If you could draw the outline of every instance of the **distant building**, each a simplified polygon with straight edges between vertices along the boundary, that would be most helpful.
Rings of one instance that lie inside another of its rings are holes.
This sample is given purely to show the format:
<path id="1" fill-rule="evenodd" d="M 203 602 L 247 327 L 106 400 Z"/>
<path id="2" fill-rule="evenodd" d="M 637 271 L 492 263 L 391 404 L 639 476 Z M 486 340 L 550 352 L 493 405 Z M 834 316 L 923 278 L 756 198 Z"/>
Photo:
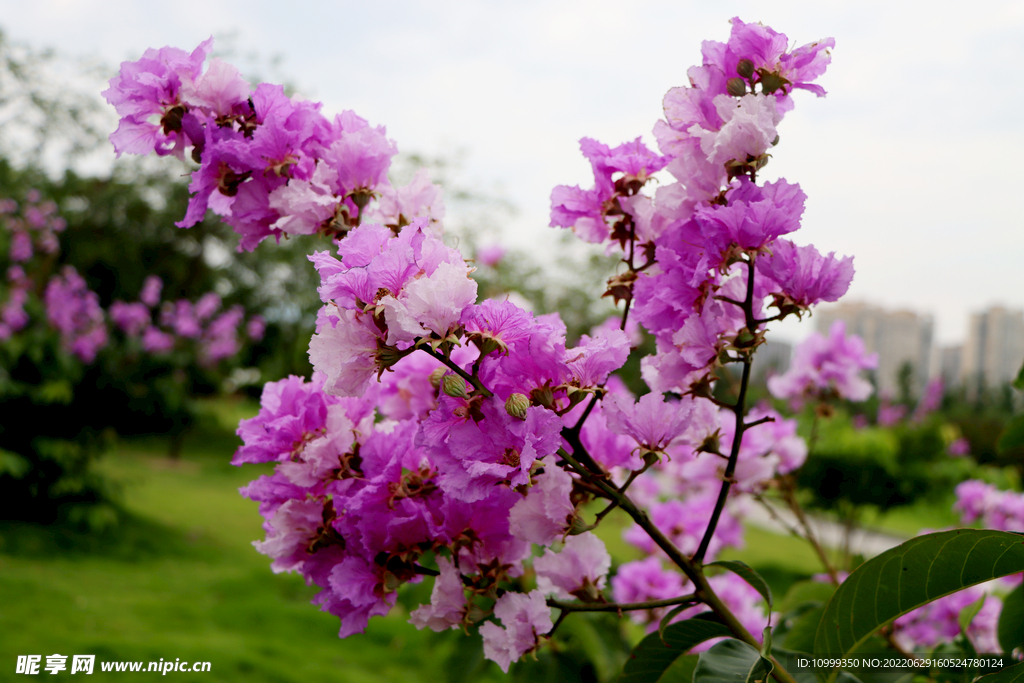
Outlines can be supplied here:
<path id="1" fill-rule="evenodd" d="M 995 305 L 981 313 L 972 314 L 969 326 L 968 335 L 961 360 L 960 379 L 967 386 L 998 386 L 1015 378 L 1024 360 L 1024 311 L 1012 311 Z"/>
<path id="2" fill-rule="evenodd" d="M 900 391 L 899 377 L 902 368 L 908 363 L 912 371 L 910 390 L 917 396 L 921 395 L 928 379 L 933 347 L 934 322 L 932 316 L 918 314 L 907 310 L 891 311 L 863 303 L 845 303 L 815 311 L 813 318 L 819 333 L 827 334 L 834 320 L 845 321 L 847 334 L 856 334 L 864 340 L 867 351 L 879 353 L 879 364 L 875 374 L 876 387 L 880 395 L 898 396 Z"/>
<path id="3" fill-rule="evenodd" d="M 938 376 L 942 379 L 944 386 L 949 387 L 957 386 L 961 383 L 962 367 L 963 345 L 939 348 L 937 355 L 937 367 L 933 374 Z"/>

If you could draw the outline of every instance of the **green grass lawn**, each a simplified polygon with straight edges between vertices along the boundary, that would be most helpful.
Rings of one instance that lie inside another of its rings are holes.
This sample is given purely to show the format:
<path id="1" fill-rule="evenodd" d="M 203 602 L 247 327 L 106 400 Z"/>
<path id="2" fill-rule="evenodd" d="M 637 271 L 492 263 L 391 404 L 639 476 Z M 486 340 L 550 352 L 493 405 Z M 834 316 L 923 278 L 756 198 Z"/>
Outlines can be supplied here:
<path id="1" fill-rule="evenodd" d="M 387 618 L 373 620 L 366 634 L 338 640 L 338 620 L 308 603 L 316 591 L 295 575 L 273 575 L 268 559 L 256 552 L 250 541 L 264 537 L 256 504 L 239 496 L 236 489 L 264 471 L 257 467 L 233 468 L 227 462 L 230 451 L 215 459 L 192 443 L 179 462 L 161 457 L 162 443 L 123 447 L 103 460 L 103 469 L 122 484 L 124 508 L 129 514 L 116 529 L 92 538 L 72 532 L 7 523 L 0 528 L 0 634 L 0 669 L 12 674 L 18 654 L 80 654 L 97 654 L 97 660 L 155 661 L 161 659 L 211 662 L 210 673 L 168 673 L 169 678 L 182 681 L 449 681 L 444 662 L 458 643 L 450 635 L 419 631 L 405 622 L 407 615 L 400 607 Z M 93 675 L 123 681 L 152 679 L 153 673 L 97 673 Z"/>
<path id="2" fill-rule="evenodd" d="M 181 460 L 166 459 L 166 444 L 158 440 L 127 441 L 100 462 L 104 472 L 121 485 L 121 524 L 100 534 L 9 523 L 0 524 L 0 670 L 12 674 L 18 654 L 96 654 L 98 661 L 153 661 L 160 660 L 211 661 L 210 673 L 168 673 L 170 679 L 182 681 L 459 681 L 502 678 L 495 665 L 482 663 L 480 648 L 455 632 L 440 634 L 418 631 L 407 623 L 409 601 L 386 617 L 372 620 L 366 634 L 338 640 L 338 620 L 308 603 L 316 591 L 294 575 L 273 575 L 268 559 L 256 552 L 250 542 L 264 537 L 256 504 L 239 496 L 236 489 L 270 469 L 252 466 L 234 468 L 228 462 L 237 441 L 223 429 L 205 429 L 187 439 Z M 746 549 L 725 553 L 757 567 L 780 596 L 793 582 L 822 571 L 812 551 L 799 540 L 750 529 Z M 616 512 L 599 529 L 617 563 L 640 557 L 620 537 L 627 520 Z M 219 404 L 209 414 L 213 423 L 231 424 L 254 410 L 252 404 Z M 96 678 L 124 681 L 153 679 L 153 673 L 101 673 L 97 664 Z M 422 601 L 430 597 L 424 585 L 415 597 Z M 633 628 L 626 636 L 634 641 L 642 634 Z"/>

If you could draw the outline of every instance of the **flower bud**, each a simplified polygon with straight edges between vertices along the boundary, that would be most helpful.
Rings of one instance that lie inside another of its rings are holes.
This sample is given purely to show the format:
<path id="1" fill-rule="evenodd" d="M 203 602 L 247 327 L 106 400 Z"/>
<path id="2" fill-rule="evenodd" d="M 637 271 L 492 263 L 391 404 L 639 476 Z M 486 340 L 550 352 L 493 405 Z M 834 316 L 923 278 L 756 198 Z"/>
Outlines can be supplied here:
<path id="1" fill-rule="evenodd" d="M 747 93 L 747 86 L 742 78 L 730 78 L 727 82 L 727 92 L 734 97 L 741 97 Z"/>
<path id="2" fill-rule="evenodd" d="M 445 367 L 438 367 L 430 373 L 429 378 L 430 384 L 436 389 L 440 388 L 442 380 L 447 371 Z"/>
<path id="3" fill-rule="evenodd" d="M 740 60 L 737 65 L 737 72 L 739 76 L 745 79 L 749 79 L 754 73 L 754 63 L 750 60 L 745 58 Z"/>
<path id="4" fill-rule="evenodd" d="M 753 345 L 757 337 L 745 327 L 739 331 L 735 338 L 734 345 L 738 348 L 747 348 Z"/>
<path id="5" fill-rule="evenodd" d="M 462 378 L 455 375 L 445 375 L 442 380 L 442 388 L 445 394 L 455 398 L 468 398 L 468 394 L 465 387 L 465 382 Z"/>
<path id="6" fill-rule="evenodd" d="M 527 412 L 530 402 L 528 397 L 519 393 L 512 393 L 507 400 L 505 404 L 506 411 L 509 415 L 518 419 L 525 420 Z"/>
<path id="7" fill-rule="evenodd" d="M 591 531 L 597 526 L 595 525 L 586 523 L 583 518 L 577 515 L 578 516 L 573 516 L 566 535 L 572 536 L 577 535 Z"/>

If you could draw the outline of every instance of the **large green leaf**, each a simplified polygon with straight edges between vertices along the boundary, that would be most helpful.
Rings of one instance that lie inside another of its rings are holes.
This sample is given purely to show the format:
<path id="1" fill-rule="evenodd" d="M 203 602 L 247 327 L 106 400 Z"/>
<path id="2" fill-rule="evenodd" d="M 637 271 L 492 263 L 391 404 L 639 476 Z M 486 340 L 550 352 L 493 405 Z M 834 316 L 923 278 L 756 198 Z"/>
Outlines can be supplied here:
<path id="1" fill-rule="evenodd" d="M 773 606 L 773 597 L 770 588 L 765 580 L 753 569 L 742 561 L 731 560 L 723 560 L 709 563 L 704 566 L 719 566 L 725 568 L 741 577 L 745 581 L 759 592 L 765 600 L 767 604 L 769 614 Z"/>
<path id="2" fill-rule="evenodd" d="M 1024 570 L 1024 536 L 1007 532 L 988 530 L 960 529 L 921 536 L 910 540 L 871 559 L 859 566 L 836 591 L 826 607 L 815 636 L 815 656 L 836 658 L 846 656 L 878 629 L 898 617 L 931 601 L 972 585 Z"/>
<path id="3" fill-rule="evenodd" d="M 678 668 L 672 665 L 692 647 L 711 638 L 727 636 L 731 635 L 731 631 L 719 621 L 699 615 L 691 619 L 670 625 L 663 631 L 664 643 L 658 633 L 649 634 L 635 647 L 624 667 L 623 672 L 619 679 L 620 683 L 648 683 L 674 681 L 675 677 L 667 677 Z"/>
<path id="4" fill-rule="evenodd" d="M 716 644 L 701 654 L 693 675 L 693 683 L 753 683 L 766 681 L 774 666 L 758 650 L 746 643 L 733 639 L 727 639 Z"/>
<path id="5" fill-rule="evenodd" d="M 780 612 L 787 613 L 792 611 L 800 606 L 808 603 L 821 604 L 826 604 L 836 590 L 834 584 L 808 580 L 794 583 L 789 589 L 784 597 L 777 607 Z"/>
<path id="6" fill-rule="evenodd" d="M 1024 683 L 1024 663 L 1019 663 L 1012 666 L 1009 666 L 999 671 L 981 677 L 974 683 Z"/>
<path id="7" fill-rule="evenodd" d="M 1016 648 L 1024 648 L 1024 583 L 1010 593 L 1004 600 L 997 628 L 998 640 L 1004 653 L 1009 654 Z"/>

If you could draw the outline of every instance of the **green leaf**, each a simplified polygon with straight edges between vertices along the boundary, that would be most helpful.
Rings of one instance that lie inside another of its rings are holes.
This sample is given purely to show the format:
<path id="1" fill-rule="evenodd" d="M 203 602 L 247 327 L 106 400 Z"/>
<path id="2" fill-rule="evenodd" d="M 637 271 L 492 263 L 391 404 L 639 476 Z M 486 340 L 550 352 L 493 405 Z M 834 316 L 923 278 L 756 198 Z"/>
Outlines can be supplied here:
<path id="1" fill-rule="evenodd" d="M 998 641 L 1004 653 L 1008 654 L 1018 647 L 1024 648 L 1024 584 L 1022 584 L 1004 598 L 1002 611 L 999 618 L 997 630 Z"/>
<path id="2" fill-rule="evenodd" d="M 958 622 L 961 632 L 965 637 L 969 626 L 986 601 L 988 596 L 987 593 L 982 595 L 979 599 L 963 608 L 958 615 Z"/>
<path id="3" fill-rule="evenodd" d="M 37 403 L 44 404 L 70 404 L 74 397 L 74 389 L 69 381 L 63 379 L 47 381 L 39 386 L 35 393 L 34 399 Z"/>
<path id="4" fill-rule="evenodd" d="M 16 453 L 0 449 L 0 475 L 7 473 L 14 479 L 20 479 L 31 470 L 31 463 L 24 457 Z"/>
<path id="5" fill-rule="evenodd" d="M 1024 392 L 1024 366 L 1023 364 L 1016 378 L 1013 383 L 1014 387 Z"/>
<path id="6" fill-rule="evenodd" d="M 773 668 L 773 664 L 761 655 L 759 651 L 747 643 L 732 638 L 718 643 L 700 655 L 693 677 L 693 683 L 753 683 L 766 681 Z"/>
<path id="7" fill-rule="evenodd" d="M 1024 683 L 1024 663 L 1019 663 L 1012 666 L 1009 666 L 991 674 L 980 677 L 975 683 Z"/>
<path id="8" fill-rule="evenodd" d="M 575 618 L 566 620 L 561 627 L 560 636 L 564 637 L 570 645 L 574 645 L 588 662 L 592 665 L 599 680 L 605 681 L 613 679 L 623 666 L 627 649 L 615 641 L 619 633 L 617 620 L 606 614 L 596 615 L 574 615 Z"/>
<path id="9" fill-rule="evenodd" d="M 659 683 L 692 683 L 695 670 L 700 657 L 697 654 L 680 656 L 672 663 L 658 679 Z"/>
<path id="10" fill-rule="evenodd" d="M 779 612 L 788 613 L 807 603 L 815 603 L 824 605 L 832 596 L 837 588 L 830 583 L 809 580 L 794 583 L 790 588 L 778 606 Z"/>
<path id="11" fill-rule="evenodd" d="M 768 606 L 769 614 L 773 606 L 773 597 L 770 588 L 765 580 L 753 569 L 742 561 L 734 560 L 726 560 L 709 563 L 705 567 L 719 566 L 729 570 L 738 575 L 759 592 L 766 601 Z"/>
<path id="12" fill-rule="evenodd" d="M 880 628 L 898 617 L 931 601 L 972 585 L 1024 570 L 1024 535 L 990 530 L 960 529 L 919 536 L 873 558 L 858 567 L 837 590 L 828 603 L 817 630 L 814 652 L 817 657 L 839 658 L 847 655 Z"/>
<path id="13" fill-rule="evenodd" d="M 817 629 L 825 609 L 824 604 L 809 609 L 793 619 L 781 642 L 782 647 L 788 650 L 803 652 L 813 652 Z"/>
<path id="14" fill-rule="evenodd" d="M 665 643 L 664 636 L 665 629 L 671 624 L 673 619 L 684 610 L 691 608 L 694 605 L 689 603 L 685 603 L 675 607 L 662 618 L 659 624 L 658 634 L 664 644 Z"/>
<path id="15" fill-rule="evenodd" d="M 997 445 L 998 452 L 1002 454 L 1019 447 L 1024 446 L 1024 414 L 1020 414 L 1013 417 L 1006 426 L 999 438 Z"/>
<path id="16" fill-rule="evenodd" d="M 664 643 L 657 633 L 650 634 L 636 646 L 627 661 L 619 679 L 620 683 L 648 683 L 675 680 L 667 677 L 669 669 L 692 647 L 711 638 L 729 636 L 731 632 L 728 627 L 708 616 L 698 615 L 697 617 L 670 625 L 664 631 Z"/>

